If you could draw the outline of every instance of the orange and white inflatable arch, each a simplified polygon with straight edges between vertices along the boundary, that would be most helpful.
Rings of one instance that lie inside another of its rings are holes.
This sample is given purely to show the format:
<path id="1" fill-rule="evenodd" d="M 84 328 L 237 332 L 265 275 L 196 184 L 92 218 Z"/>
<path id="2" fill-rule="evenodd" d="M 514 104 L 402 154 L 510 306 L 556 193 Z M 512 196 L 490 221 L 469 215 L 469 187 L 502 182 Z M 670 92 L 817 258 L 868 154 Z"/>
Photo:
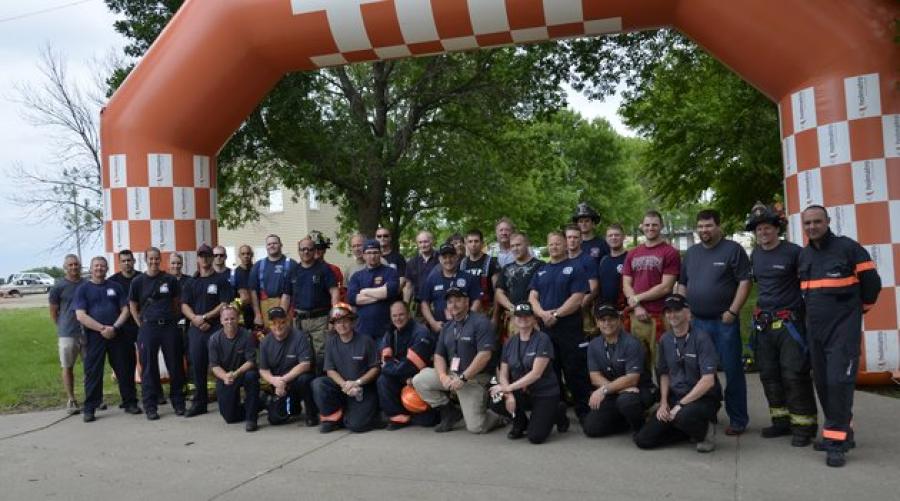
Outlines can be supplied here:
<path id="1" fill-rule="evenodd" d="M 231 0 L 188 0 L 105 108 L 102 117 L 103 175 L 106 251 L 111 259 L 122 248 L 141 250 L 153 245 L 167 252 L 184 252 L 188 269 L 193 269 L 197 244 L 216 241 L 216 154 L 236 128 L 285 73 L 359 62 L 671 26 L 684 33 L 780 105 L 786 194 L 791 241 L 802 242 L 799 212 L 808 204 L 822 204 L 831 210 L 834 231 L 855 238 L 871 252 L 885 285 L 877 306 L 866 315 L 861 383 L 887 382 L 888 371 L 898 368 L 900 297 L 900 100 L 898 96 L 898 47 L 893 41 L 893 22 L 900 12 L 895 0 Z"/>

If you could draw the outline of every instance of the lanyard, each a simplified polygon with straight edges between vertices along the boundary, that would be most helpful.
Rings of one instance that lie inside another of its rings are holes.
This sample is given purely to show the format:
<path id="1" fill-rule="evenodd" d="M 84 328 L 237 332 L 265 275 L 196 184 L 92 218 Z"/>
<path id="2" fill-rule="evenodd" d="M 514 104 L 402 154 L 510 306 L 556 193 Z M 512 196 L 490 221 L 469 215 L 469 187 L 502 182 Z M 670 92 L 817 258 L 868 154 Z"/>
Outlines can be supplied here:
<path id="1" fill-rule="evenodd" d="M 525 365 L 524 361 L 524 357 L 530 350 L 533 342 L 535 341 L 537 332 L 536 333 L 533 329 L 531 333 L 531 337 L 524 345 L 525 349 L 522 350 L 523 343 L 521 337 L 519 337 L 518 345 L 516 350 L 517 358 L 519 366 L 523 368 L 523 376 L 526 369 L 530 371 L 532 369 Z"/>
<path id="2" fill-rule="evenodd" d="M 610 346 L 604 338 L 604 349 L 608 364 L 607 369 L 614 379 L 617 375 L 614 369 L 614 364 L 616 359 L 618 355 L 619 347 L 621 340 L 621 332 L 616 342 L 613 346 L 613 350 L 612 355 L 609 350 Z"/>
<path id="3" fill-rule="evenodd" d="M 678 338 L 673 336 L 674 337 L 673 341 L 674 341 L 675 348 L 676 362 L 683 366 L 685 358 L 678 346 Z M 684 339 L 684 347 L 686 351 L 688 341 L 690 336 L 690 332 L 689 330 Z"/>
<path id="4" fill-rule="evenodd" d="M 468 319 L 469 315 L 467 314 L 463 320 L 459 321 L 454 320 L 452 324 L 453 333 L 454 347 L 452 357 L 457 357 L 459 352 L 458 347 L 461 336 L 461 332 L 464 327 L 465 323 Z"/>

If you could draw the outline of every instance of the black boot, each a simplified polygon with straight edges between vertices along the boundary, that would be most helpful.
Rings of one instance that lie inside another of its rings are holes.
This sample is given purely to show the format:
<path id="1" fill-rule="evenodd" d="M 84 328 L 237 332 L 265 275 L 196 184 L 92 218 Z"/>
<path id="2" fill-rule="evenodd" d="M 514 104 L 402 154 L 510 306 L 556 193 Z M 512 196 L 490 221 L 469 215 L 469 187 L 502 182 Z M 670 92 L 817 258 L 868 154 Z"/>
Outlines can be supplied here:
<path id="1" fill-rule="evenodd" d="M 842 467 L 846 464 L 844 443 L 833 441 L 828 441 L 826 461 L 826 465 L 830 467 Z"/>
<path id="2" fill-rule="evenodd" d="M 438 408 L 439 409 L 441 421 L 434 429 L 435 432 L 442 433 L 451 431 L 455 425 L 462 417 L 462 413 L 456 406 L 451 403 L 445 405 Z"/>
<path id="3" fill-rule="evenodd" d="M 792 433 L 789 422 L 785 420 L 773 420 L 773 425 L 763 428 L 760 433 L 762 438 L 774 438 L 788 435 Z"/>
<path id="4" fill-rule="evenodd" d="M 567 405 L 563 402 L 559 402 L 557 412 L 556 426 L 558 433 L 566 433 L 570 426 L 570 421 L 567 414 Z"/>

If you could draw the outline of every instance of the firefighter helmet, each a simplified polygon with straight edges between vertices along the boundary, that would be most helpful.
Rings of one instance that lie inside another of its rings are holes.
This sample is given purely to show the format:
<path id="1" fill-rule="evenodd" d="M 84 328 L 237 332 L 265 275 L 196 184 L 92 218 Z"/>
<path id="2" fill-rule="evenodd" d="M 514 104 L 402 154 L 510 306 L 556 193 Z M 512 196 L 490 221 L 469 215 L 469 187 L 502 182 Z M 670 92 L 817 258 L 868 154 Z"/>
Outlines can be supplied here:
<path id="1" fill-rule="evenodd" d="M 577 223 L 580 218 L 589 217 L 595 224 L 600 222 L 600 217 L 596 210 L 591 207 L 585 202 L 580 202 L 577 206 L 574 214 L 571 219 L 573 223 Z"/>
<path id="2" fill-rule="evenodd" d="M 782 229 L 785 227 L 783 216 L 772 208 L 765 205 L 761 202 L 757 202 L 752 208 L 747 220 L 746 227 L 746 231 L 755 231 L 756 225 L 763 223 L 767 223 Z"/>
<path id="3" fill-rule="evenodd" d="M 430 406 L 422 399 L 413 386 L 408 384 L 401 391 L 401 400 L 402 404 L 406 410 L 413 414 L 420 414 L 425 412 L 430 409 Z"/>
<path id="4" fill-rule="evenodd" d="M 324 236 L 320 231 L 314 230 L 310 232 L 309 237 L 313 242 L 314 246 L 318 249 L 327 249 L 331 247 L 331 240 Z"/>

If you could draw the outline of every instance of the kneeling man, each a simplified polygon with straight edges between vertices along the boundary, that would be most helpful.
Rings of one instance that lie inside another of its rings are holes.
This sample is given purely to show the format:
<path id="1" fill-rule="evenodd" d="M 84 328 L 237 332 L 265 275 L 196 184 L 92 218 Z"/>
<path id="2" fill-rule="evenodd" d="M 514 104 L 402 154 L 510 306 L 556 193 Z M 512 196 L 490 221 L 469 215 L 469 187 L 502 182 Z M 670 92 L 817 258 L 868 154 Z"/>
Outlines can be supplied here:
<path id="1" fill-rule="evenodd" d="M 213 333 L 208 344 L 209 365 L 216 379 L 216 394 L 219 410 L 226 423 L 234 423 L 244 420 L 246 431 L 251 432 L 258 430 L 257 422 L 259 391 L 259 375 L 256 369 L 256 347 L 250 331 L 239 326 L 239 313 L 236 307 L 230 304 L 222 307 L 218 314 L 223 328 Z M 240 388 L 244 389 L 244 402 L 240 403 Z"/>

